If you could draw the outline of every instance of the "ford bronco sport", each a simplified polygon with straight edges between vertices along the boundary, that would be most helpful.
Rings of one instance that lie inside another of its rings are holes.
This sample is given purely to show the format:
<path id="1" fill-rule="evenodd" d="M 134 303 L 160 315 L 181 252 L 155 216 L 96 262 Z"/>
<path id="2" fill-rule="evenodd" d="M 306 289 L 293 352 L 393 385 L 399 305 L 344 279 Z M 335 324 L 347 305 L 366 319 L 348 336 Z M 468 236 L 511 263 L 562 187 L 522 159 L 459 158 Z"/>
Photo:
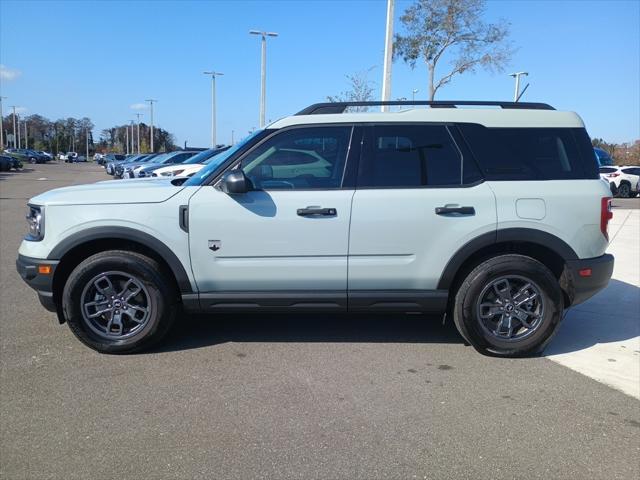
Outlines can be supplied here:
<path id="1" fill-rule="evenodd" d="M 101 352 L 122 353 L 143 349 L 162 339 L 180 312 L 311 311 L 424 312 L 452 319 L 464 339 L 482 353 L 503 356 L 530 355 L 543 349 L 559 326 L 564 310 L 589 298 L 607 285 L 613 269 L 613 256 L 604 253 L 608 245 L 607 226 L 611 215 L 610 192 L 598 174 L 598 166 L 585 127 L 576 113 L 556 111 L 546 104 L 498 102 L 388 102 L 408 109 L 383 113 L 348 113 L 349 107 L 381 105 L 381 101 L 317 104 L 268 126 L 226 151 L 191 178 L 121 182 L 113 181 L 55 189 L 32 198 L 28 205 L 29 232 L 20 246 L 16 267 L 26 282 L 36 290 L 42 303 L 85 344 Z M 407 108 L 426 104 L 432 108 Z"/>

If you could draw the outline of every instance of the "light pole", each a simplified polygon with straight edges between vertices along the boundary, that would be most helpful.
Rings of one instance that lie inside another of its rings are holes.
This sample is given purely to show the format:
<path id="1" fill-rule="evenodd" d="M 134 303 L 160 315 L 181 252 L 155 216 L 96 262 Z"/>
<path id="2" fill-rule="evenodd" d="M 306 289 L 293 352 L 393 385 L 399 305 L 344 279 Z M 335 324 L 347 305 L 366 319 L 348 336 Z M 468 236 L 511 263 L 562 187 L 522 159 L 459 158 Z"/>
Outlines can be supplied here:
<path id="1" fill-rule="evenodd" d="M 214 148 L 216 145 L 216 107 L 215 103 L 216 97 L 216 91 L 215 82 L 216 76 L 224 75 L 223 73 L 212 71 L 202 72 L 206 75 L 210 75 L 212 80 L 211 85 L 211 148 Z"/>
<path id="2" fill-rule="evenodd" d="M 261 36 L 261 86 L 260 109 L 259 125 L 261 129 L 265 126 L 266 96 L 266 37 L 277 37 L 279 33 L 254 30 L 252 30 L 248 33 Z"/>
<path id="3" fill-rule="evenodd" d="M 136 113 L 137 119 L 137 153 L 140 154 L 140 117 L 144 114 L 138 113 Z"/>
<path id="4" fill-rule="evenodd" d="M 415 97 L 416 93 L 420 92 L 419 91 L 418 89 L 413 89 L 412 92 L 412 102 L 415 102 Z"/>
<path id="5" fill-rule="evenodd" d="M 387 11 L 385 39 L 384 62 L 382 88 L 382 101 L 389 101 L 391 96 L 392 61 L 393 53 L 393 31 L 394 9 L 394 0 L 387 0 Z M 380 110 L 383 112 L 388 111 L 388 106 L 383 105 Z"/>
<path id="6" fill-rule="evenodd" d="M 4 119 L 3 114 L 2 101 L 3 99 L 7 99 L 9 97 L 6 97 L 0 96 L 0 151 L 4 150 Z"/>
<path id="7" fill-rule="evenodd" d="M 134 125 L 135 121 L 133 120 L 130 121 L 131 129 L 131 136 L 130 140 L 131 146 L 131 154 L 132 154 L 136 153 L 134 152 L 135 148 L 134 149 L 135 144 L 134 137 Z"/>
<path id="8" fill-rule="evenodd" d="M 88 163 L 89 159 L 89 138 L 88 133 L 89 133 L 88 129 L 85 129 L 86 145 L 86 160 Z"/>
<path id="9" fill-rule="evenodd" d="M 519 99 L 521 95 L 520 92 L 520 77 L 523 76 L 528 76 L 528 72 L 527 72 L 521 71 L 523 72 L 516 72 L 509 75 L 515 79 L 515 81 L 514 102 L 518 102 Z M 527 85 L 528 86 L 524 88 L 526 89 L 529 86 Z M 523 92 L 521 93 L 524 93 L 524 89 Z"/>
<path id="10" fill-rule="evenodd" d="M 153 118 L 153 108 L 154 102 L 158 101 L 154 99 L 148 99 L 144 101 L 151 103 L 150 104 L 150 152 L 154 154 L 154 140 L 153 131 L 154 127 Z"/>
<path id="11" fill-rule="evenodd" d="M 28 143 L 28 133 L 27 124 L 27 120 L 24 120 L 24 124 L 25 140 L 25 148 L 27 149 L 29 148 Z"/>
<path id="12" fill-rule="evenodd" d="M 17 148 L 16 145 L 16 106 L 9 107 L 13 109 L 12 121 L 13 119 L 13 148 Z"/>
<path id="13" fill-rule="evenodd" d="M 21 138 L 20 119 L 18 116 L 17 120 L 17 124 L 18 144 L 18 148 L 20 148 L 22 147 Z"/>
<path id="14" fill-rule="evenodd" d="M 127 125 L 125 123 L 125 140 L 126 150 L 126 154 L 129 155 L 129 144 L 130 146 L 129 139 L 129 129 Z"/>

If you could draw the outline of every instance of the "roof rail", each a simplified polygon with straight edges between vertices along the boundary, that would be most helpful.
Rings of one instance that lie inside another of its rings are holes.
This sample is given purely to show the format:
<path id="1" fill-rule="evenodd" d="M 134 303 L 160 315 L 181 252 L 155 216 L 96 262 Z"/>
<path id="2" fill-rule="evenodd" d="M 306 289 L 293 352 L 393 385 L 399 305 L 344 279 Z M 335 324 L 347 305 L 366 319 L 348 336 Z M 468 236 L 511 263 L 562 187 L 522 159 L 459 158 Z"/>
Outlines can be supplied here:
<path id="1" fill-rule="evenodd" d="M 545 110 L 556 110 L 551 106 L 544 103 L 518 102 L 492 101 L 351 101 L 347 102 L 336 102 L 320 103 L 314 104 L 300 111 L 295 115 L 329 114 L 342 113 L 349 107 L 360 106 L 419 106 L 424 105 L 433 108 L 456 108 L 456 106 L 498 106 L 504 109 L 522 109 Z"/>

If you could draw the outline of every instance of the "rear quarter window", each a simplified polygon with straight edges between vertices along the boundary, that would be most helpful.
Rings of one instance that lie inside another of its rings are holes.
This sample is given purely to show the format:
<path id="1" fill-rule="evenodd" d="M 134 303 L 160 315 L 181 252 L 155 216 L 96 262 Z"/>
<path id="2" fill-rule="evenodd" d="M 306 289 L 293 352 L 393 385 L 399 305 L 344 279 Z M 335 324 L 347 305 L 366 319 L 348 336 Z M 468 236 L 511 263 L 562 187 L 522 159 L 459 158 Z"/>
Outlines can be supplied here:
<path id="1" fill-rule="evenodd" d="M 489 128 L 476 124 L 460 124 L 460 129 L 480 167 L 486 180 L 541 180 L 564 179 L 598 179 L 598 163 L 586 131 L 578 128 Z"/>

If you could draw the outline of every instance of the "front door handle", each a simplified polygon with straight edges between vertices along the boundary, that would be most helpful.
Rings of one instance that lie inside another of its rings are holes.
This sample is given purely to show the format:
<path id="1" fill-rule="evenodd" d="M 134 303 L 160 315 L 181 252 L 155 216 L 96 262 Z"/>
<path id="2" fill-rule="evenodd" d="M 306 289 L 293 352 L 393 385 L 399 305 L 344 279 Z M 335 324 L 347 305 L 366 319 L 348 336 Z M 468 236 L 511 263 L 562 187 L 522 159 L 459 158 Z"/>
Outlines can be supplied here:
<path id="1" fill-rule="evenodd" d="M 337 216 L 337 209 L 333 208 L 309 207 L 297 209 L 297 216 Z"/>
<path id="2" fill-rule="evenodd" d="M 444 206 L 446 207 L 439 207 L 435 208 L 435 213 L 438 215 L 456 214 L 465 215 L 475 215 L 475 211 L 474 207 L 470 206 L 454 207 Z"/>

